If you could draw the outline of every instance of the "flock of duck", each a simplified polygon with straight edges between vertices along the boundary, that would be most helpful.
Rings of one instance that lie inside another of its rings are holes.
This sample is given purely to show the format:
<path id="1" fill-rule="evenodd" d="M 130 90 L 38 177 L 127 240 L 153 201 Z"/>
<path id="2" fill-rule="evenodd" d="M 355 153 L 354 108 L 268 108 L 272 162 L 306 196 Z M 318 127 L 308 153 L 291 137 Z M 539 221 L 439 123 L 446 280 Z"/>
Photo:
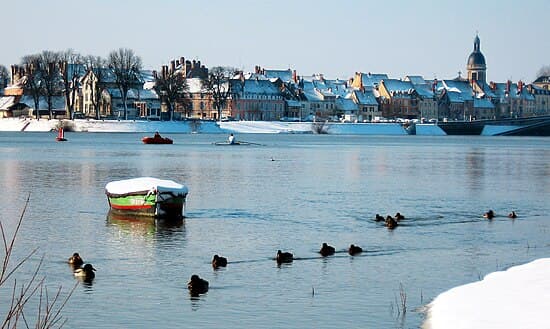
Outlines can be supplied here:
<path id="1" fill-rule="evenodd" d="M 75 277 L 79 278 L 86 282 L 90 282 L 95 276 L 96 269 L 90 264 L 84 264 L 83 260 L 78 253 L 74 253 L 67 262 L 73 267 Z M 190 279 L 187 286 L 191 296 L 197 296 L 206 293 L 209 287 L 209 283 L 207 280 L 200 278 L 197 274 L 193 274 Z M 398 222 L 406 218 L 398 212 L 394 217 L 387 215 L 385 218 L 377 213 L 374 220 L 378 222 L 384 221 L 385 225 L 388 229 L 393 229 L 398 226 Z M 275 259 L 277 264 L 290 263 L 294 261 L 294 255 L 289 252 L 284 252 L 278 249 Z M 227 258 L 215 254 L 211 262 L 213 268 L 217 269 L 221 267 L 226 267 L 228 263 Z M 336 251 L 334 247 L 327 244 L 323 243 L 319 253 L 324 257 L 333 255 Z M 357 245 L 351 244 L 348 249 L 348 253 L 353 256 L 362 253 L 363 249 Z M 496 216 L 493 210 L 489 210 L 482 215 L 487 219 L 492 219 Z M 508 218 L 515 219 L 517 215 L 514 210 L 508 214 Z"/>
<path id="2" fill-rule="evenodd" d="M 385 222 L 385 226 L 389 229 L 393 229 L 397 227 L 398 226 L 398 222 L 405 219 L 405 216 L 403 215 L 399 212 L 398 211 L 394 217 L 387 215 L 386 218 L 378 214 L 377 213 L 374 220 L 378 222 L 383 221 Z"/>
<path id="3" fill-rule="evenodd" d="M 384 221 L 385 225 L 388 229 L 393 229 L 397 227 L 400 221 L 405 219 L 405 217 L 400 213 L 398 211 L 394 217 L 387 215 L 384 219 L 384 217 L 378 214 L 375 215 L 375 221 L 378 222 Z M 490 220 L 494 218 L 495 214 L 493 210 L 489 210 L 483 214 L 483 217 Z M 517 213 L 516 215 L 515 211 L 511 211 L 508 215 L 507 217 L 511 219 L 513 219 L 517 218 Z"/>
<path id="4" fill-rule="evenodd" d="M 95 273 L 96 269 L 90 264 L 85 264 L 79 253 L 75 253 L 68 259 L 68 263 L 73 267 L 74 276 L 85 282 L 91 282 L 95 277 Z M 209 285 L 208 281 L 199 277 L 197 274 L 193 274 L 190 279 L 187 286 L 191 296 L 195 297 L 208 291 Z M 275 259 L 277 264 L 290 263 L 294 261 L 294 255 L 289 252 L 284 252 L 278 249 Z M 228 262 L 227 258 L 215 254 L 211 262 L 213 268 L 216 269 L 227 266 Z M 327 244 L 328 243 L 323 243 L 319 253 L 324 257 L 333 255 L 336 251 L 334 247 Z M 363 249 L 357 245 L 351 244 L 348 249 L 348 253 L 353 256 L 362 253 Z"/>
<path id="5" fill-rule="evenodd" d="M 197 274 L 193 274 L 190 279 L 187 286 L 190 292 L 191 296 L 197 296 L 205 293 L 208 291 L 209 283 L 207 280 L 200 278 Z M 275 259 L 277 264 L 290 263 L 295 259 L 293 254 L 289 252 L 284 252 L 278 249 Z M 214 269 L 217 269 L 221 267 L 226 267 L 228 263 L 227 258 L 217 255 L 214 255 L 211 263 Z M 327 244 L 328 243 L 323 243 L 319 253 L 324 257 L 333 255 L 336 251 L 334 247 Z M 351 244 L 348 249 L 348 253 L 353 256 L 363 252 L 363 249 L 357 245 Z"/>

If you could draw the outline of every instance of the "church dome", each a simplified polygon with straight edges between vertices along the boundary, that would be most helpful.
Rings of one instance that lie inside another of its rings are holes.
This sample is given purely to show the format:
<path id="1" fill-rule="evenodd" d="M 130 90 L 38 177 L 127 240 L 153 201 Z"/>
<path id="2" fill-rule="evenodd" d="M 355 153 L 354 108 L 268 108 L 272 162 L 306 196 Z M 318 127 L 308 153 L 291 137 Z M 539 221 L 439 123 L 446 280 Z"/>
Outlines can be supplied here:
<path id="1" fill-rule="evenodd" d="M 480 40 L 478 36 L 476 34 L 476 37 L 474 41 L 474 49 L 473 51 L 468 58 L 467 63 L 467 67 L 472 68 L 484 68 L 486 65 L 485 56 L 481 53 L 480 48 Z"/>
<path id="2" fill-rule="evenodd" d="M 475 51 L 471 53 L 468 59 L 467 64 L 470 67 L 476 67 L 485 66 L 486 64 L 484 55 L 480 52 L 475 52 Z"/>

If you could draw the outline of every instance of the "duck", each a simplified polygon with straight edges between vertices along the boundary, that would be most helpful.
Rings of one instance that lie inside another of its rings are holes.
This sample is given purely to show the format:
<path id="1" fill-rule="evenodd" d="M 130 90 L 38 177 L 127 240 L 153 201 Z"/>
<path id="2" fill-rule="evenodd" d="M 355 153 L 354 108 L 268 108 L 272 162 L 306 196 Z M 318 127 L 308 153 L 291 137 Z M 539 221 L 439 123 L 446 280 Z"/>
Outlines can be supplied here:
<path id="1" fill-rule="evenodd" d="M 293 261 L 293 254 L 289 252 L 283 252 L 280 250 L 278 250 L 276 258 L 277 263 L 281 264 L 282 263 L 289 263 Z"/>
<path id="2" fill-rule="evenodd" d="M 396 220 L 392 217 L 391 216 L 387 216 L 385 223 L 387 228 L 389 229 L 393 229 L 398 226 L 398 224 Z"/>
<path id="3" fill-rule="evenodd" d="M 321 248 L 319 252 L 323 257 L 330 256 L 328 255 L 333 255 L 335 252 L 335 248 L 331 246 L 330 247 L 327 243 L 323 243 Z"/>
<path id="4" fill-rule="evenodd" d="M 76 252 L 68 259 L 68 263 L 72 265 L 73 267 L 77 268 L 81 267 L 84 263 L 83 259 L 80 257 L 79 253 L 76 253 Z"/>
<path id="5" fill-rule="evenodd" d="M 351 244 L 348 250 L 348 253 L 353 256 L 354 255 L 361 253 L 362 253 L 363 249 L 360 247 L 353 244 Z"/>
<path id="6" fill-rule="evenodd" d="M 227 265 L 227 258 L 219 256 L 216 254 L 213 256 L 212 265 L 215 268 L 222 267 L 226 267 Z"/>
<path id="7" fill-rule="evenodd" d="M 74 275 L 85 280 L 90 280 L 94 278 L 96 269 L 91 265 L 93 264 L 86 264 L 81 268 L 79 268 L 74 271 Z"/>
<path id="8" fill-rule="evenodd" d="M 488 219 L 492 219 L 494 218 L 494 214 L 493 210 L 491 210 L 487 211 L 486 213 L 484 213 L 483 217 Z"/>
<path id="9" fill-rule="evenodd" d="M 406 219 L 404 218 L 406 217 L 401 214 L 399 213 L 401 212 L 397 212 L 395 216 L 395 219 L 398 221 Z"/>
<path id="10" fill-rule="evenodd" d="M 378 214 L 376 214 L 375 219 L 375 221 L 379 222 L 380 221 L 384 221 L 384 217 Z"/>
<path id="11" fill-rule="evenodd" d="M 508 217 L 513 219 L 516 218 L 517 218 L 517 213 L 516 215 L 515 211 L 511 211 L 508 215 Z"/>
<path id="12" fill-rule="evenodd" d="M 190 280 L 187 285 L 187 286 L 189 290 L 192 295 L 196 295 L 203 294 L 207 292 L 209 287 L 209 283 L 208 281 L 201 278 L 197 275 L 193 274 L 190 279 Z"/>

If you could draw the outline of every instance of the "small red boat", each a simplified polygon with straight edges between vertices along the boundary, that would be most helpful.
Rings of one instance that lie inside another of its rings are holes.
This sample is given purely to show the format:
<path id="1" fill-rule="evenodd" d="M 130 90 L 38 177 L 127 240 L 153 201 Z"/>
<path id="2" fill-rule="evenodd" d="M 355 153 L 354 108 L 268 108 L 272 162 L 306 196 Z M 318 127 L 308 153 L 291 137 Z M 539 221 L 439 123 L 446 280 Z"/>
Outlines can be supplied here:
<path id="1" fill-rule="evenodd" d="M 153 137 L 149 137 L 147 136 L 142 138 L 142 142 L 146 144 L 173 144 L 173 140 L 169 138 L 165 137 L 162 137 L 157 131 Z"/>
<path id="2" fill-rule="evenodd" d="M 59 128 L 58 130 L 58 134 L 56 138 L 56 141 L 67 141 L 67 140 L 64 136 L 64 132 L 63 128 Z"/>

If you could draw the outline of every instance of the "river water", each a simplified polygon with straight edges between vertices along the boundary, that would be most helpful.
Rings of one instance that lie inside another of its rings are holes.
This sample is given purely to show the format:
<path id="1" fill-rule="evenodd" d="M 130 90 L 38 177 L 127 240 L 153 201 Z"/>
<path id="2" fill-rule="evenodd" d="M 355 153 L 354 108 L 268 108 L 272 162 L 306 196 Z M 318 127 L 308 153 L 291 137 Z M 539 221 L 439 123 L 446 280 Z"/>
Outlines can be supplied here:
<path id="1" fill-rule="evenodd" d="M 68 143 L 55 143 L 53 133 L 0 133 L 0 137 L 1 220 L 8 234 L 12 232 L 29 194 L 30 200 L 16 244 L 13 259 L 20 259 L 35 247 L 39 250 L 15 275 L 19 282 L 27 281 L 43 256 L 41 271 L 50 293 L 62 285 L 64 293 L 78 284 L 63 312 L 67 327 L 132 328 L 419 328 L 424 318 L 422 307 L 442 292 L 461 284 L 479 280 L 486 274 L 550 255 L 550 143 L 548 138 L 512 137 L 285 135 L 238 135 L 239 139 L 261 144 L 246 146 L 218 146 L 211 144 L 225 137 L 218 134 L 171 134 L 175 145 L 142 145 L 140 133 L 67 133 Z M 120 219 L 109 215 L 104 189 L 108 181 L 148 175 L 187 184 L 189 192 L 185 221 L 173 223 Z M 98 270 L 92 284 L 77 283 L 65 261 L 75 251 Z M 210 281 L 210 290 L 197 298 L 191 298 L 185 285 L 193 273 Z M 375 214 L 386 215 L 400 212 L 407 218 L 393 231 L 374 221 Z M 278 249 L 293 252 L 297 260 L 279 267 L 273 259 Z M 210 263 L 214 253 L 227 257 L 230 263 L 225 269 L 213 270 Z M 335 255 L 323 259 L 317 252 L 324 241 L 338 249 Z M 354 258 L 345 252 L 352 242 L 366 251 Z M 10 293 L 0 286 L 0 311 L 4 312 Z M 490 222 L 481 215 L 490 208 L 498 215 Z M 513 221 L 505 216 L 513 209 L 519 216 Z"/>

